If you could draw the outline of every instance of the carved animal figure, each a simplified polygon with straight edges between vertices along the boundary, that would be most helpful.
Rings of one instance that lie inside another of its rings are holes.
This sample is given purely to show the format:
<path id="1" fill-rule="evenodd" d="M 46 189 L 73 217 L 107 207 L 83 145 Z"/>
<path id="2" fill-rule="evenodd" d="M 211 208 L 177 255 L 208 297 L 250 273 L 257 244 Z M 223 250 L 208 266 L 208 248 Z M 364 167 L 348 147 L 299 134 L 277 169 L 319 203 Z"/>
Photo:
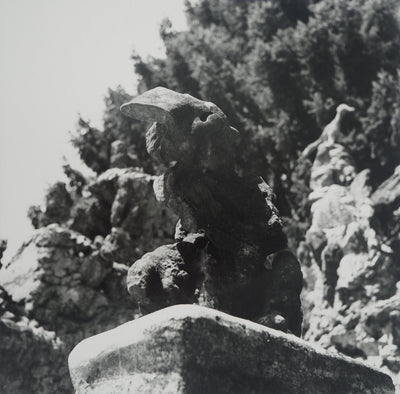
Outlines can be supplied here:
<path id="1" fill-rule="evenodd" d="M 146 146 L 150 155 L 165 165 L 166 171 L 154 181 L 154 188 L 157 199 L 171 209 L 180 219 L 176 234 L 176 243 L 162 246 L 144 256 L 129 268 L 127 283 L 129 292 L 135 296 L 144 314 L 177 303 L 195 303 L 221 310 L 228 313 L 300 335 L 302 316 L 299 296 L 302 286 L 302 276 L 299 263 L 294 255 L 286 249 L 287 241 L 278 212 L 273 203 L 271 189 L 261 178 L 247 174 L 239 175 L 235 170 L 236 154 L 235 145 L 240 133 L 230 126 L 225 115 L 215 104 L 159 87 L 146 92 L 121 107 L 122 112 L 133 118 L 153 123 L 146 135 Z M 268 255 L 272 263 L 266 268 Z"/>
<path id="2" fill-rule="evenodd" d="M 302 157 L 307 157 L 315 151 L 321 143 L 326 142 L 330 144 L 334 144 L 337 140 L 338 136 L 340 135 L 341 125 L 342 120 L 344 115 L 349 112 L 352 112 L 356 109 L 346 104 L 340 104 L 336 110 L 336 115 L 334 119 L 325 127 L 320 137 L 315 141 L 307 146 L 302 153 Z"/>

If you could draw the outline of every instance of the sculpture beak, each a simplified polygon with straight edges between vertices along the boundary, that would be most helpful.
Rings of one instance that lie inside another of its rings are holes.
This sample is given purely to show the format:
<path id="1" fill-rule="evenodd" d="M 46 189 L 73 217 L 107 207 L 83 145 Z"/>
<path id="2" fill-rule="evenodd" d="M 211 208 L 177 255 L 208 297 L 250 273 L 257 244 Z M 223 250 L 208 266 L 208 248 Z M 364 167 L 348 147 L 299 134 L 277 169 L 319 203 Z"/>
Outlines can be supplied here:
<path id="1" fill-rule="evenodd" d="M 186 104 L 185 95 L 180 94 L 165 88 L 158 87 L 148 91 L 133 99 L 129 102 L 121 106 L 121 112 L 134 119 L 145 121 L 156 122 L 172 127 L 175 125 L 175 118 L 178 114 L 178 112 Z"/>

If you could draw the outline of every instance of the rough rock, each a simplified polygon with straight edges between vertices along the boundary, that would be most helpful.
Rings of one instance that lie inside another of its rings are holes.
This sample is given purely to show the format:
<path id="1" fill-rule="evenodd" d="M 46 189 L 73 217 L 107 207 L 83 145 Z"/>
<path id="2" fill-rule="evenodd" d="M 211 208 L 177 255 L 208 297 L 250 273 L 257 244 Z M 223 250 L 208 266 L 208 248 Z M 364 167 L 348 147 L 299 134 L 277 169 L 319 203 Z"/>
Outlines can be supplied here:
<path id="1" fill-rule="evenodd" d="M 129 235 L 130 250 L 128 252 L 130 259 L 134 259 L 162 244 L 170 241 L 173 237 L 173 230 L 177 221 L 177 217 L 167 209 L 158 204 L 154 195 L 153 188 L 154 177 L 132 168 L 111 168 L 99 176 L 89 187 L 92 194 L 102 205 L 108 207 L 110 228 L 107 233 L 112 236 L 111 228 L 117 229 L 117 232 L 124 232 Z M 117 248 L 121 253 L 124 248 L 120 243 Z M 104 216 L 104 209 L 102 215 Z"/>
<path id="2" fill-rule="evenodd" d="M 70 375 L 77 393 L 162 393 L 323 393 L 395 393 L 390 377 L 360 362 L 314 347 L 295 337 L 240 318 L 236 318 L 215 310 L 193 305 L 177 305 L 146 316 L 85 340 L 76 346 L 69 356 Z"/>
<path id="3" fill-rule="evenodd" d="M 328 141 L 320 144 L 317 151 L 317 155 L 314 161 L 312 171 L 311 173 L 310 186 L 313 190 L 334 184 L 347 185 L 352 181 L 356 173 L 353 161 L 350 155 L 342 145 L 338 144 L 330 144 Z"/>
<path id="4" fill-rule="evenodd" d="M 56 387 L 57 393 L 71 393 L 71 383 L 68 373 L 66 362 L 67 351 L 61 340 L 57 338 L 55 333 L 44 329 L 35 320 L 31 320 L 22 314 L 23 310 L 20 305 L 13 302 L 11 298 L 4 289 L 0 287 L 0 385 L 3 394 L 13 394 L 17 393 L 24 394 L 35 393 L 52 394 Z"/>
<path id="5" fill-rule="evenodd" d="M 312 216 L 313 214 L 312 226 L 322 229 L 327 230 L 331 228 L 335 228 L 341 225 L 346 225 L 354 221 L 356 214 L 356 208 L 352 200 L 352 198 L 345 187 L 338 185 L 332 185 L 325 188 L 323 197 L 314 202 L 311 208 Z"/>
<path id="6" fill-rule="evenodd" d="M 101 250 L 89 238 L 53 223 L 36 231 L 29 241 L 25 243 L 17 254 L 0 272 L 0 284 L 7 292 L 14 305 L 18 305 L 19 314 L 23 317 L 21 321 L 14 322 L 13 318 L 3 322 L 5 332 L 2 328 L 1 340 L 5 334 L 3 347 L 10 353 L 6 338 L 18 349 L 15 355 L 14 372 L 10 369 L 0 369 L 4 376 L 6 392 L 30 392 L 23 389 L 28 383 L 34 387 L 41 387 L 36 392 L 71 392 L 71 386 L 64 382 L 67 375 L 66 362 L 68 353 L 75 344 L 84 338 L 111 328 L 136 317 L 138 312 L 126 289 L 126 279 L 127 269 L 123 272 L 113 262 L 102 255 Z M 29 328 L 34 320 L 42 333 L 52 332 L 64 344 L 56 349 L 47 338 L 47 334 L 39 334 Z M 30 362 L 38 367 L 38 372 L 27 373 L 26 380 L 24 374 Z M 24 350 L 30 358 L 19 365 L 18 361 L 24 354 Z M 52 362 L 58 360 L 56 365 L 60 368 L 52 372 Z M 7 313 L 13 312 L 9 305 L 4 307 Z M 21 391 L 13 391 L 13 387 L 21 387 Z M 45 356 L 43 352 L 49 352 L 49 357 Z M 31 345 L 33 350 L 25 350 Z M 35 348 L 38 353 L 33 355 Z"/>
<path id="7" fill-rule="evenodd" d="M 312 224 L 306 235 L 306 241 L 298 248 L 298 253 L 301 258 L 305 283 L 302 299 L 305 309 L 312 310 L 305 315 L 305 329 L 304 338 L 330 349 L 337 350 L 347 355 L 364 360 L 390 374 L 400 390 L 400 356 L 398 322 L 400 275 L 400 262 L 399 221 L 396 212 L 400 207 L 399 189 L 399 169 L 386 181 L 374 191 L 369 184 L 369 169 L 356 173 L 345 147 L 335 144 L 321 144 L 312 168 L 311 179 L 312 192 L 309 197 L 311 202 Z"/>
<path id="8" fill-rule="evenodd" d="M 158 204 L 153 191 L 153 177 L 136 168 L 113 168 L 97 176 L 86 179 L 83 175 L 67 166 L 64 170 L 69 176 L 70 184 L 57 183 L 50 191 L 46 201 L 47 205 L 43 210 L 39 207 L 32 207 L 28 213 L 35 227 L 39 228 L 6 266 L 0 270 L 0 284 L 6 288 L 13 301 L 19 305 L 24 322 L 36 321 L 43 331 L 54 332 L 64 345 L 57 351 L 62 353 L 64 367 L 60 370 L 68 380 L 66 365 L 67 354 L 76 343 L 86 337 L 108 329 L 139 316 L 137 304 L 133 301 L 126 288 L 127 267 L 144 253 L 172 240 L 177 219 L 172 213 Z M 43 380 L 41 375 L 35 374 L 29 384 L 40 388 L 34 392 L 64 392 L 65 386 L 58 371 L 46 371 L 47 380 Z M 13 387 L 25 387 L 25 364 L 13 364 L 16 370 L 2 369 L 5 388 L 14 393 Z M 11 338 L 16 349 L 25 349 L 28 339 L 18 332 L 18 328 L 7 328 L 7 338 Z M 114 166 L 124 165 L 117 148 Z M 35 350 L 36 335 L 34 332 L 29 340 Z M 43 352 L 38 350 L 38 357 L 43 357 Z M 39 365 L 39 358 L 31 357 Z M 47 349 L 51 349 L 50 344 L 43 344 Z M 132 158 L 128 150 L 127 155 Z"/>
<path id="9" fill-rule="evenodd" d="M 131 245 L 125 254 L 129 254 L 130 258 L 136 258 L 162 244 L 172 240 L 177 217 L 171 212 L 157 203 L 153 190 L 153 184 L 155 177 L 147 174 L 138 168 L 128 167 L 126 168 L 111 168 L 90 181 L 87 185 L 83 185 L 79 193 L 73 190 L 67 190 L 66 185 L 61 182 L 56 183 L 49 191 L 46 200 L 46 208 L 43 212 L 39 206 L 30 207 L 28 214 L 35 228 L 39 228 L 54 223 L 60 224 L 84 235 L 93 240 L 97 236 L 106 237 L 112 233 L 112 229 L 125 232 L 129 235 Z M 123 245 L 118 245 L 119 250 L 123 250 Z M 71 194 L 75 196 L 73 202 L 71 198 Z M 136 254 L 132 254 L 132 249 Z"/>
<path id="10" fill-rule="evenodd" d="M 114 270 L 112 260 L 108 260 L 103 257 L 100 250 L 95 247 L 90 240 L 80 234 L 53 224 L 35 231 L 35 233 L 8 265 L 2 269 L 0 277 L 0 284 L 10 295 L 15 302 L 22 304 L 28 318 L 35 319 L 46 329 L 54 331 L 67 344 L 71 345 L 83 338 L 111 327 L 117 322 L 127 321 L 135 316 L 135 308 L 133 302 L 129 300 L 128 293 L 121 288 L 121 292 L 126 294 L 126 301 L 115 303 L 109 299 L 103 287 Z"/>
<path id="11" fill-rule="evenodd" d="M 261 178 L 246 174 L 239 176 L 235 170 L 236 159 L 234 146 L 240 133 L 230 126 L 224 113 L 214 104 L 163 88 L 154 88 L 120 107 L 127 115 L 140 120 L 154 122 L 146 135 L 146 146 L 150 155 L 167 167 L 166 171 L 154 181 L 154 188 L 157 199 L 172 210 L 180 219 L 178 243 L 160 248 L 138 260 L 129 271 L 128 289 L 145 309 L 152 310 L 179 302 L 193 302 L 220 309 L 238 316 L 251 318 L 280 328 L 289 327 L 290 331 L 300 335 L 302 318 L 299 297 L 302 279 L 298 261 L 286 248 L 287 242 L 277 210 L 272 201 L 272 193 L 269 187 Z M 274 290 L 266 291 L 266 287 Z M 276 291 L 280 285 L 281 291 Z"/>
<path id="12" fill-rule="evenodd" d="M 204 235 L 189 235 L 178 243 L 159 247 L 154 251 L 146 254 L 130 268 L 127 279 L 128 289 L 139 303 L 142 312 L 147 313 L 168 306 L 181 303 L 194 303 L 224 311 L 229 311 L 236 315 L 257 321 L 263 324 L 298 334 L 302 318 L 300 303 L 293 303 L 301 290 L 302 283 L 297 260 L 289 251 L 282 251 L 276 254 L 272 261 L 270 271 L 260 270 L 258 281 L 253 280 L 248 286 L 239 286 L 240 281 L 236 272 L 232 271 L 229 261 L 223 260 L 208 243 Z M 211 258 L 214 258 L 214 263 L 210 264 Z"/>

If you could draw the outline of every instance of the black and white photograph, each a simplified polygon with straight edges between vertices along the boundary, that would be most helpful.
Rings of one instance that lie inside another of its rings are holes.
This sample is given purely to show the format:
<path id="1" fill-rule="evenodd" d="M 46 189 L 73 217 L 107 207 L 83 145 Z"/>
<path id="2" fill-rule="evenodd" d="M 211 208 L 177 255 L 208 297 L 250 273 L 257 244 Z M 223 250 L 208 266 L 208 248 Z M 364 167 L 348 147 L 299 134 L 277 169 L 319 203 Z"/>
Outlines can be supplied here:
<path id="1" fill-rule="evenodd" d="M 0 394 L 400 394 L 400 1 L 391 0 L 0 0 Z"/>

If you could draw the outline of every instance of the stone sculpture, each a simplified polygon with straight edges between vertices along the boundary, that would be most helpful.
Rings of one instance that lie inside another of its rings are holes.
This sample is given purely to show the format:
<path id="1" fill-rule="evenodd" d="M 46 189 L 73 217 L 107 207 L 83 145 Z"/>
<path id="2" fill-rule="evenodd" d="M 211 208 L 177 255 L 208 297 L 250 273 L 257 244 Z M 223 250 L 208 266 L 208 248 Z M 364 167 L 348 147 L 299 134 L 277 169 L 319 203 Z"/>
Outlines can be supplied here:
<path id="1" fill-rule="evenodd" d="M 130 267 L 128 274 L 128 290 L 136 299 L 144 314 L 175 304 L 192 303 L 210 307 L 272 327 L 301 335 L 302 314 L 299 296 L 302 288 L 302 276 L 299 263 L 293 254 L 286 249 L 287 242 L 277 210 L 273 204 L 271 190 L 262 178 L 248 175 L 240 176 L 235 172 L 235 145 L 239 138 L 239 132 L 230 126 L 225 115 L 216 105 L 160 87 L 144 93 L 121 107 L 122 112 L 133 118 L 153 123 L 146 135 L 146 144 L 149 154 L 165 166 L 166 172 L 155 180 L 154 188 L 157 199 L 170 208 L 180 218 L 176 232 L 176 243 L 160 247 L 144 256 Z"/>
<path id="2" fill-rule="evenodd" d="M 325 127 L 322 132 L 320 137 L 315 141 L 307 146 L 304 150 L 302 154 L 305 157 L 307 157 L 313 152 L 317 149 L 320 144 L 326 142 L 331 145 L 337 142 L 337 138 L 340 133 L 341 129 L 341 123 L 345 114 L 351 112 L 355 111 L 355 108 L 350 106 L 346 104 L 339 104 L 336 110 L 336 115 L 332 121 L 327 125 Z"/>

